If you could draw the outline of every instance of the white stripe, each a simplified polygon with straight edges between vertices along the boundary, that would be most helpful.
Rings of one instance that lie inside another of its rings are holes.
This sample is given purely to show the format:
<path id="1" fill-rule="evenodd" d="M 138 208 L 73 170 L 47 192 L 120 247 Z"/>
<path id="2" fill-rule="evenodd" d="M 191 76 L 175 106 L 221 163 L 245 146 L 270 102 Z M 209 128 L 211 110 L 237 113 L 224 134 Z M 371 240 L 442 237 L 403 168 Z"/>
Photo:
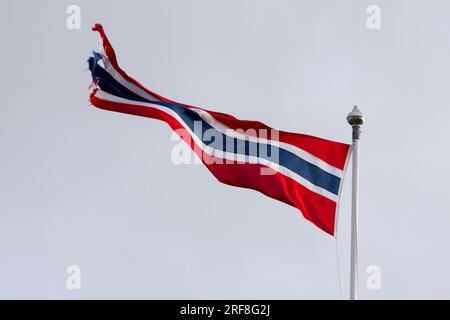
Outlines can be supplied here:
<path id="1" fill-rule="evenodd" d="M 244 162 L 252 164 L 262 164 L 294 180 L 308 189 L 329 199 L 335 202 L 338 202 L 338 197 L 327 190 L 315 185 L 306 179 L 285 167 L 266 159 L 253 156 L 248 156 L 231 153 L 216 149 L 204 144 L 203 141 L 196 136 L 187 125 L 179 116 L 176 112 L 168 108 L 160 106 L 155 104 L 135 101 L 122 98 L 115 96 L 103 91 L 98 90 L 95 95 L 99 99 L 106 101 L 122 103 L 132 105 L 142 106 L 157 109 L 173 117 L 189 132 L 197 146 L 210 156 L 221 158 L 226 160 Z"/>
<path id="2" fill-rule="evenodd" d="M 288 143 L 250 136 L 236 131 L 223 124 L 212 116 L 211 114 L 204 110 L 198 109 L 191 109 L 198 113 L 204 121 L 205 121 L 221 133 L 237 138 L 243 139 L 243 140 L 247 139 L 252 142 L 257 142 L 269 144 L 276 147 L 280 147 L 292 153 L 306 161 L 339 178 L 342 178 L 344 171 L 328 163 L 306 151 L 298 147 Z M 161 101 L 161 100 L 148 93 L 132 83 L 123 78 L 115 69 L 107 57 L 103 54 L 103 58 L 105 66 L 105 70 L 117 81 L 132 92 L 145 99 L 156 101 Z"/>

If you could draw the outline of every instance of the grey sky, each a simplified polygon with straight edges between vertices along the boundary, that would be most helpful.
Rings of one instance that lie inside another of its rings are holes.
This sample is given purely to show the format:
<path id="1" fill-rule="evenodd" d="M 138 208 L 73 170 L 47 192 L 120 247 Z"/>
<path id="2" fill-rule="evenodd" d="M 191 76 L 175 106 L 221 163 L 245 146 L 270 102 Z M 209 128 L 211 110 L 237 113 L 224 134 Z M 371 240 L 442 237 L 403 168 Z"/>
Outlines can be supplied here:
<path id="1" fill-rule="evenodd" d="M 0 2 L 1 51 L 0 168 L 0 298 L 234 298 L 339 299 L 335 240 L 306 221 L 295 208 L 279 203 L 256 192 L 219 184 L 204 166 L 175 166 L 170 160 L 170 129 L 163 122 L 97 110 L 87 104 L 90 78 L 85 60 L 98 45 L 97 35 L 89 30 L 92 23 L 102 22 L 115 48 L 122 68 L 145 85 L 169 98 L 248 119 L 260 120 L 276 128 L 350 143 L 351 129 L 344 119 L 354 103 L 359 105 L 367 117 L 361 143 L 360 256 L 360 297 L 369 299 L 412 298 L 450 298 L 449 213 L 450 148 L 448 119 L 450 115 L 450 1 L 286 1 L 216 1 L 18 1 L 4 0 Z M 350 178 L 347 174 L 341 202 L 338 242 L 343 297 L 348 296 Z M 66 288 L 66 266 L 74 264 L 82 267 L 82 290 L 72 292 Z M 375 264 L 382 268 L 382 290 L 368 290 L 365 285 L 367 266 Z M 66 29 L 66 7 L 72 3 L 81 6 L 82 30 Z M 381 8 L 382 30 L 368 30 L 366 8 L 373 3 Z"/>

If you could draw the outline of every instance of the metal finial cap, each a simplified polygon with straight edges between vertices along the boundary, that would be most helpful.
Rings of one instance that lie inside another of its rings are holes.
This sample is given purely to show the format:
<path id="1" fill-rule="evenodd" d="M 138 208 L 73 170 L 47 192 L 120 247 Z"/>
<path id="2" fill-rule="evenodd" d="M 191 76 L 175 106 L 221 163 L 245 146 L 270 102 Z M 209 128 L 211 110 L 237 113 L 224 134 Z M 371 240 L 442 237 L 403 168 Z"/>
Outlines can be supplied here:
<path id="1" fill-rule="evenodd" d="M 359 109 L 357 105 L 355 105 L 352 111 L 348 114 L 347 119 L 348 123 L 352 126 L 361 126 L 365 121 L 364 115 L 363 114 Z"/>

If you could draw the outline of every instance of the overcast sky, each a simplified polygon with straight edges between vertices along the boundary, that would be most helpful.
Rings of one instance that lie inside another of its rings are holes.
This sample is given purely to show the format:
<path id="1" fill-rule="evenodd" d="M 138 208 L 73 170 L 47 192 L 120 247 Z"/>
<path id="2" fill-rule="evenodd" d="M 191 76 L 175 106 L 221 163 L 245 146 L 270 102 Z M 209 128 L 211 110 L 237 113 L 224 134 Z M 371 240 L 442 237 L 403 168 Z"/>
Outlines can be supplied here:
<path id="1" fill-rule="evenodd" d="M 85 59 L 98 47 L 98 36 L 89 29 L 94 22 L 103 23 L 123 68 L 149 88 L 172 99 L 249 119 L 259 120 L 279 129 L 315 135 L 328 139 L 351 143 L 351 130 L 345 119 L 354 104 L 358 104 L 367 117 L 361 141 L 360 228 L 360 297 L 365 299 L 418 298 L 450 298 L 449 226 L 450 136 L 450 1 L 437 1 L 298 1 L 226 0 L 76 1 L 0 1 L 1 52 L 0 169 L 0 298 L 78 298 L 293 299 L 337 299 L 348 296 L 351 175 L 347 174 L 341 201 L 338 242 L 304 219 L 296 209 L 255 192 L 219 184 L 203 165 L 174 165 L 169 155 L 174 145 L 169 127 L 162 122 L 104 111 L 88 106 L 90 76 Z M 366 268 L 373 264 L 381 267 L 381 291 L 366 288 Z M 73 3 L 81 8 L 81 30 L 68 30 L 66 8 Z M 369 30 L 366 25 L 368 5 L 377 5 L 381 10 L 381 30 Z M 81 267 L 81 290 L 69 290 L 66 286 L 68 265 Z M 340 294 L 336 252 L 338 252 L 342 290 Z"/>

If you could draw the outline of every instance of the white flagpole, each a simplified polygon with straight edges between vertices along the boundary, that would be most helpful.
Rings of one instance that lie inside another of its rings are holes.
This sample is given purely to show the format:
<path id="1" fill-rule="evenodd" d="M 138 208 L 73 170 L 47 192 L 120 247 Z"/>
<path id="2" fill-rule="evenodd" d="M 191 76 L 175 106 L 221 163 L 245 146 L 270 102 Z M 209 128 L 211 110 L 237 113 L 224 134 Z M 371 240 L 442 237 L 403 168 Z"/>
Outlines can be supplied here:
<path id="1" fill-rule="evenodd" d="M 353 144 L 352 153 L 352 203 L 351 226 L 351 250 L 350 273 L 350 300 L 357 300 L 358 273 L 358 251 L 357 247 L 358 229 L 358 193 L 359 171 L 359 142 L 361 130 L 361 127 L 365 121 L 363 113 L 359 110 L 357 106 L 355 105 L 352 111 L 348 114 L 347 119 L 348 123 L 351 125 L 353 130 L 352 135 Z"/>

